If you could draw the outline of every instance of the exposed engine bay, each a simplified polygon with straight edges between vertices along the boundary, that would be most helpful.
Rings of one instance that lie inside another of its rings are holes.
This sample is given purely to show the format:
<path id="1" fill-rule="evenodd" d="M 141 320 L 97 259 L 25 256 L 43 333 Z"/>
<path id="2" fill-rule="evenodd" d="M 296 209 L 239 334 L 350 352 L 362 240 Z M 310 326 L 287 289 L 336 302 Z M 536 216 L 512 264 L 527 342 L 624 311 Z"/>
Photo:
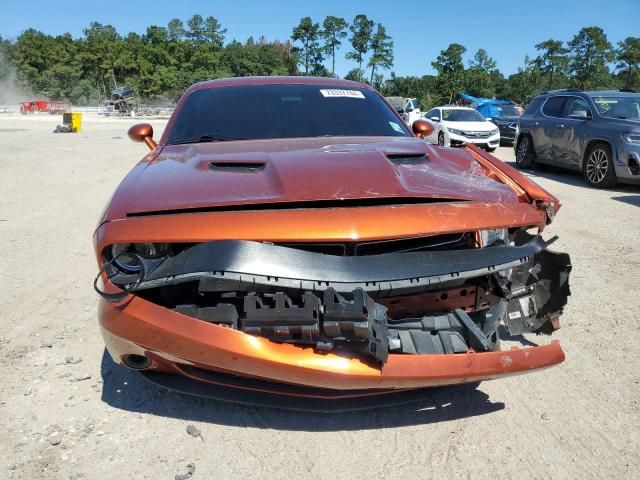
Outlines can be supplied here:
<path id="1" fill-rule="evenodd" d="M 549 334 L 559 327 L 558 319 L 570 293 L 569 287 L 570 259 L 566 253 L 555 253 L 547 249 L 550 243 L 521 229 L 505 230 L 503 235 L 478 243 L 475 233 L 394 241 L 383 246 L 379 244 L 277 244 L 236 240 L 225 240 L 183 245 L 134 244 L 114 247 L 105 252 L 104 270 L 111 282 L 122 289 L 122 294 L 99 293 L 108 299 L 118 300 L 129 294 L 137 295 L 178 313 L 278 342 L 292 343 L 351 356 L 356 355 L 382 365 L 390 354 L 452 354 L 495 350 L 499 344 L 499 325 L 504 324 L 511 335 L 530 332 Z"/>

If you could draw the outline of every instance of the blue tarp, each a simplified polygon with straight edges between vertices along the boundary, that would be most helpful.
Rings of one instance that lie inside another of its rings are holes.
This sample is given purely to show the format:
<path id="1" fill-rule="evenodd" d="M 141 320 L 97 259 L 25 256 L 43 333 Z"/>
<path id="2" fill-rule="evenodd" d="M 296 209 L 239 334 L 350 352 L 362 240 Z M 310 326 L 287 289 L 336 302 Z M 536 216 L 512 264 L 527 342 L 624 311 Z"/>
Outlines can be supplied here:
<path id="1" fill-rule="evenodd" d="M 509 105 L 513 102 L 502 100 L 482 98 L 480 97 L 475 97 L 465 93 L 459 93 L 460 98 L 471 103 L 472 107 L 479 111 L 484 117 L 490 118 L 499 117 L 501 113 L 497 106 L 500 105 Z"/>

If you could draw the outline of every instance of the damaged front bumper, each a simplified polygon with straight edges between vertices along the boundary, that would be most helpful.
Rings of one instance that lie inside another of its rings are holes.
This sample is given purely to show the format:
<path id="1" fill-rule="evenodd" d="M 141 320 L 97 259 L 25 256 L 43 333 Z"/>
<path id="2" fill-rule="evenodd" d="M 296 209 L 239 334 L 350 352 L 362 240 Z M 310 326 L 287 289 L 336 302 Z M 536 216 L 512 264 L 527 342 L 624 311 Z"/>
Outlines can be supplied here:
<path id="1" fill-rule="evenodd" d="M 555 328 L 569 294 L 568 279 L 571 266 L 568 255 L 551 252 L 540 236 L 528 236 L 511 245 L 444 251 L 427 251 L 354 257 L 331 256 L 260 242 L 236 241 L 212 241 L 191 246 L 172 256 L 139 260 L 143 268 L 134 276 L 109 271 L 110 283 L 122 288 L 126 296 L 101 301 L 100 320 L 108 350 L 119 361 L 128 355 L 143 355 L 152 360 L 150 369 L 181 374 L 206 383 L 221 383 L 211 375 L 231 375 L 271 382 L 261 390 L 271 390 L 273 382 L 324 390 L 304 395 L 320 398 L 330 390 L 356 395 L 355 390 L 369 390 L 372 395 L 385 391 L 480 381 L 548 367 L 563 361 L 564 355 L 558 343 L 499 352 L 499 324 L 504 323 L 511 333 L 551 333 Z M 454 290 L 461 292 L 456 302 L 446 294 Z M 416 299 L 436 298 L 416 308 Z"/>

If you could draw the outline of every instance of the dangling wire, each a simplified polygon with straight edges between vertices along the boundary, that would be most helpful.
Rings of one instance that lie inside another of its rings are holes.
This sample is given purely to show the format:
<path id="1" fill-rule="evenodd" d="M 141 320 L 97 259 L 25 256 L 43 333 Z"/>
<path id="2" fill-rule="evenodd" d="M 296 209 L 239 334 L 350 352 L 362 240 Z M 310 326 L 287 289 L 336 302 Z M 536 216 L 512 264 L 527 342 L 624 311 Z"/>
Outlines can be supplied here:
<path id="1" fill-rule="evenodd" d="M 133 252 L 127 252 L 137 259 L 140 266 L 140 270 L 136 281 L 130 284 L 127 284 L 121 287 L 122 291 L 117 293 L 109 293 L 99 289 L 98 282 L 101 276 L 124 252 L 122 252 L 104 264 L 98 273 L 93 283 L 94 289 L 101 297 L 110 302 L 114 303 L 118 302 L 127 296 L 132 291 L 136 290 L 139 285 L 141 284 L 144 279 L 145 273 L 145 268 L 141 257 L 137 254 Z M 112 275 L 107 275 L 107 280 L 110 280 L 118 274 L 116 272 Z"/>

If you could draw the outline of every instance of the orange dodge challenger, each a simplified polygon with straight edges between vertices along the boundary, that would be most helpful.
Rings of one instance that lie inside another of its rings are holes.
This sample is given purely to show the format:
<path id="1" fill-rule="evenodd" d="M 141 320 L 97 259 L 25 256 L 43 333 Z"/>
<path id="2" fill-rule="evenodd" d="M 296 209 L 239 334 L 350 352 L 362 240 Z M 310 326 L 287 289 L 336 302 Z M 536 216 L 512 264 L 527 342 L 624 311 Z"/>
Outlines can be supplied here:
<path id="1" fill-rule="evenodd" d="M 541 233 L 560 207 L 558 200 L 514 169 L 473 145 L 460 150 L 429 145 L 422 138 L 434 128 L 427 120 L 414 121 L 411 130 L 374 89 L 355 82 L 313 77 L 257 77 L 214 80 L 193 85 L 185 92 L 158 143 L 149 124 L 136 125 L 128 131 L 131 139 L 145 143 L 151 150 L 123 180 L 103 213 L 93 239 L 100 269 L 94 285 L 100 295 L 99 320 L 108 351 L 115 361 L 168 388 L 232 401 L 324 411 L 357 409 L 420 398 L 428 387 L 475 382 L 551 367 L 565 359 L 559 343 L 500 351 L 500 332 L 552 334 L 568 299 L 569 255 L 550 251 Z"/>

